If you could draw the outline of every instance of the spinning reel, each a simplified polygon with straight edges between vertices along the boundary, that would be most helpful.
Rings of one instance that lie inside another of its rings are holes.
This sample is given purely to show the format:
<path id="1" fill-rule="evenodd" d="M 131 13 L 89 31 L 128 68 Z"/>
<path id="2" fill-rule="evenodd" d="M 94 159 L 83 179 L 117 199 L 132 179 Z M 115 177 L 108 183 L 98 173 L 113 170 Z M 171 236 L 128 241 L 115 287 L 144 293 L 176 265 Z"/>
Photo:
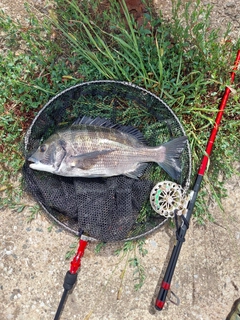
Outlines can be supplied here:
<path id="1" fill-rule="evenodd" d="M 174 218 L 175 213 L 180 216 L 186 213 L 187 206 L 189 201 L 191 197 L 186 195 L 186 191 L 182 187 L 182 186 L 178 184 L 171 181 L 163 181 L 156 184 L 152 190 L 150 194 L 150 202 L 153 210 L 162 216 L 166 218 Z"/>

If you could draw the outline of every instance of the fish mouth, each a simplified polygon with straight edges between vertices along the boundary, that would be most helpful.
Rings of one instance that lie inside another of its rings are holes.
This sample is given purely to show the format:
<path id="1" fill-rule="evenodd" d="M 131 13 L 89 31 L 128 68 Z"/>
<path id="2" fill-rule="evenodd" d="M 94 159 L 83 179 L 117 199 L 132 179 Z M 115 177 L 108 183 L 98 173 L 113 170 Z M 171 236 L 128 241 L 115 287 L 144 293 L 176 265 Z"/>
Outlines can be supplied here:
<path id="1" fill-rule="evenodd" d="M 30 161 L 29 167 L 32 169 L 38 169 L 38 167 L 41 163 L 39 160 L 32 156 L 29 158 L 28 159 L 29 163 Z"/>
<path id="2" fill-rule="evenodd" d="M 34 157 L 32 156 L 28 158 L 28 161 L 34 163 L 40 163 L 40 161 Z"/>
<path id="3" fill-rule="evenodd" d="M 32 169 L 40 171 L 44 171 L 52 173 L 55 171 L 54 167 L 51 165 L 42 163 L 42 162 L 35 158 L 36 157 L 31 156 L 28 160 L 30 162 L 29 167 Z"/>

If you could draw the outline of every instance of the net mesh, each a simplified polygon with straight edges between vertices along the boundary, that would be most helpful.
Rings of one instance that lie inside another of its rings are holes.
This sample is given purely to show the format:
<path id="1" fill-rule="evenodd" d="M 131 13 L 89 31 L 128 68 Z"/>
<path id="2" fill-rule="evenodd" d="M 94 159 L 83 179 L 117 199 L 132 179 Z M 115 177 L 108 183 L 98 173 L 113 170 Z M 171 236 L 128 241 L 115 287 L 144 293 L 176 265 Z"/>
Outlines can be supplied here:
<path id="1" fill-rule="evenodd" d="M 146 90 L 129 83 L 114 81 L 93 81 L 74 86 L 60 93 L 48 102 L 35 118 L 25 137 L 25 156 L 26 160 L 23 169 L 23 175 L 26 189 L 41 205 L 51 218 L 70 231 L 77 234 L 81 228 L 90 237 L 106 242 L 130 239 L 142 236 L 158 228 L 165 222 L 166 218 L 160 216 L 153 211 L 148 200 L 152 188 L 158 181 L 169 180 L 169 176 L 157 165 L 150 164 L 142 177 L 137 180 L 122 176 L 106 178 L 72 178 L 55 175 L 30 169 L 27 158 L 34 153 L 41 143 L 51 135 L 60 129 L 72 125 L 79 117 L 86 116 L 94 118 L 99 117 L 109 119 L 114 123 L 136 127 L 141 131 L 148 145 L 157 146 L 174 138 L 186 135 L 178 119 L 169 107 L 160 99 Z M 189 186 L 191 167 L 191 161 L 189 145 L 187 144 L 181 157 L 182 172 L 178 182 L 186 191 Z"/>

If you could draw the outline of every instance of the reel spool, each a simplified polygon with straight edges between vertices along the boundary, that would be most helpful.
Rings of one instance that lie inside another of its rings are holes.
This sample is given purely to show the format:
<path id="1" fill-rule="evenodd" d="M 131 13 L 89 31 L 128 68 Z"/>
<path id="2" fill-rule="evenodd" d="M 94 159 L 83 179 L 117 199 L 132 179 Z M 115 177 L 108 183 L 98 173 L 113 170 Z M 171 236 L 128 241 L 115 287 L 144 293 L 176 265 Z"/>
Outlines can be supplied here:
<path id="1" fill-rule="evenodd" d="M 150 202 L 153 210 L 162 216 L 166 218 L 173 218 L 176 211 L 178 216 L 179 215 L 185 214 L 189 198 L 185 196 L 185 192 L 181 185 L 178 184 L 171 181 L 163 181 L 156 184 L 152 190 L 150 194 Z"/>

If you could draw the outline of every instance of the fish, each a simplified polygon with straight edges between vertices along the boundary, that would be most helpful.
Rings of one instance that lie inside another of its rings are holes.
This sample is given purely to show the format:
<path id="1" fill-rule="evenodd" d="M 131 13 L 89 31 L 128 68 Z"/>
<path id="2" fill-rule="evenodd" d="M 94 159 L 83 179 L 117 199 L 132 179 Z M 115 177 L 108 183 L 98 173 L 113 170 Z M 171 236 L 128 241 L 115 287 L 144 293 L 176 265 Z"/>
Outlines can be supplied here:
<path id="1" fill-rule="evenodd" d="M 125 126 L 118 124 L 114 124 L 109 120 L 98 117 L 94 119 L 86 116 L 77 120 L 69 127 L 65 129 L 61 129 L 46 139 L 28 159 L 31 169 L 48 172 L 67 177 L 83 177 L 87 178 L 108 177 L 124 175 L 130 178 L 138 179 L 142 176 L 150 162 L 155 162 L 169 174 L 174 180 L 179 180 L 181 173 L 181 163 L 180 159 L 187 142 L 187 136 L 181 136 L 173 139 L 159 146 L 154 147 L 148 146 L 142 134 L 137 128 L 130 126 Z"/>

